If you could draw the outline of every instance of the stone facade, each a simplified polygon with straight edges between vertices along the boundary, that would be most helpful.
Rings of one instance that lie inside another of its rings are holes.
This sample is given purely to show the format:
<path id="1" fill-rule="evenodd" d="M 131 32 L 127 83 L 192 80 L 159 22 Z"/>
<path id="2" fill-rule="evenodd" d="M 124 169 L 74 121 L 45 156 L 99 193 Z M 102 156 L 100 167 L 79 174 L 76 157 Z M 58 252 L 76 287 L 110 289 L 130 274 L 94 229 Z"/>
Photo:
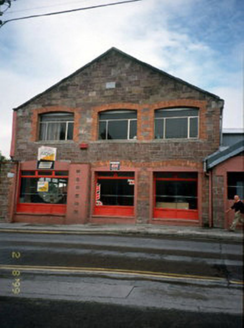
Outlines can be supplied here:
<path id="1" fill-rule="evenodd" d="M 151 212 L 152 172 L 163 169 L 194 171 L 198 172 L 201 186 L 200 203 L 201 225 L 208 225 L 208 180 L 203 171 L 203 162 L 204 158 L 218 149 L 220 140 L 220 118 L 224 102 L 218 97 L 171 76 L 153 67 L 113 48 L 92 62 L 44 92 L 17 108 L 15 127 L 16 135 L 13 152 L 15 160 L 22 163 L 36 160 L 39 147 L 43 145 L 57 147 L 57 162 L 68 161 L 73 164 L 89 164 L 93 170 L 108 167 L 111 161 L 119 161 L 125 169 L 134 169 L 138 171 L 137 186 L 136 223 L 145 223 L 150 221 Z M 154 139 L 154 116 L 155 110 L 170 107 L 199 107 L 199 138 L 195 139 L 159 140 Z M 137 111 L 137 140 L 98 140 L 98 116 L 100 112 L 113 109 L 129 109 Z M 40 113 L 58 112 L 74 112 L 74 136 L 72 141 L 54 142 L 50 141 L 44 142 L 38 140 L 38 122 Z M 88 204 L 87 221 L 92 217 L 92 197 L 89 193 L 87 200 Z M 114 88 L 107 87 L 109 82 L 114 82 Z M 81 149 L 80 143 L 88 144 L 85 149 Z M 89 180 L 92 186 L 93 181 Z"/>
<path id="2" fill-rule="evenodd" d="M 5 162 L 0 162 L 0 222 L 8 222 L 10 216 L 11 210 L 11 204 L 12 204 L 14 188 L 13 187 L 16 176 L 15 173 L 15 165 L 12 163 L 8 161 L 3 161 Z"/>
<path id="3" fill-rule="evenodd" d="M 117 156 L 119 146 L 104 145 L 104 142 L 97 141 L 97 113 L 105 110 L 120 108 L 133 109 L 138 111 L 138 136 L 136 146 L 140 162 L 140 150 L 145 154 L 142 143 L 137 147 L 139 141 L 146 143 L 148 158 L 155 153 L 153 160 L 161 160 L 165 158 L 165 153 L 170 154 L 173 158 L 178 156 L 178 150 L 181 157 L 201 160 L 209 154 L 217 150 L 219 146 L 219 133 L 220 109 L 223 105 L 223 101 L 181 81 L 173 78 L 149 66 L 143 65 L 113 49 L 108 55 L 101 58 L 71 76 L 19 108 L 17 112 L 17 136 L 18 144 L 16 145 L 15 158 L 19 160 L 31 160 L 39 145 L 37 128 L 38 116 L 42 113 L 54 111 L 75 112 L 75 124 L 74 141 L 56 145 L 59 147 L 59 159 L 68 158 L 76 162 L 85 161 L 94 162 L 104 159 L 98 156 L 103 148 L 102 156 L 108 150 L 107 157 Z M 198 141 L 174 142 L 157 143 L 154 139 L 154 109 L 176 106 L 194 106 L 200 108 L 200 135 Z M 90 142 L 89 152 L 85 156 L 79 149 L 79 142 Z M 126 154 L 135 153 L 135 144 L 124 144 L 126 148 Z M 106 89 L 106 82 L 114 81 L 117 86 L 113 89 Z M 156 151 L 164 148 L 164 154 L 158 156 Z M 123 149 L 119 153 L 122 158 Z"/>

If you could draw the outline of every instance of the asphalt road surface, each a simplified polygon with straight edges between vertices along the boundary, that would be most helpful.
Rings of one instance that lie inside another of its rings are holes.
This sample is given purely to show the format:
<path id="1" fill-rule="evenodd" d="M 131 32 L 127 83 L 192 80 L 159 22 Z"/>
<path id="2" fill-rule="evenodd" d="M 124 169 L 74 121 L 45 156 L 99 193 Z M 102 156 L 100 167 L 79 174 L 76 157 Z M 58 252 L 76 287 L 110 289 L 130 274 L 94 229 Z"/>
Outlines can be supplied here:
<path id="1" fill-rule="evenodd" d="M 213 241 L 172 239 L 143 237 L 87 235 L 0 233 L 0 327 L 133 327 L 242 327 L 243 299 L 243 244 Z"/>
<path id="2" fill-rule="evenodd" d="M 171 327 L 178 328 L 236 328 L 243 327 L 241 316 L 211 313 L 210 314 L 185 311 L 148 308 L 143 308 L 102 304 L 65 301 L 36 300 L 5 298 L 0 298 L 0 327 L 3 328 L 60 328 L 152 328 L 169 328 Z"/>
<path id="3" fill-rule="evenodd" d="M 189 240 L 152 238 L 90 235 L 66 235 L 10 233 L 2 233 L 0 236 L 0 247 L 1 251 L 0 260 L 0 264 L 13 265 L 19 265 L 61 267 L 122 269 L 138 271 L 138 270 L 145 271 L 216 277 L 221 277 L 225 278 L 229 281 L 243 279 L 243 265 L 242 261 L 243 249 L 242 244 L 204 241 L 200 240 Z M 14 257 L 12 252 L 16 252 Z"/>

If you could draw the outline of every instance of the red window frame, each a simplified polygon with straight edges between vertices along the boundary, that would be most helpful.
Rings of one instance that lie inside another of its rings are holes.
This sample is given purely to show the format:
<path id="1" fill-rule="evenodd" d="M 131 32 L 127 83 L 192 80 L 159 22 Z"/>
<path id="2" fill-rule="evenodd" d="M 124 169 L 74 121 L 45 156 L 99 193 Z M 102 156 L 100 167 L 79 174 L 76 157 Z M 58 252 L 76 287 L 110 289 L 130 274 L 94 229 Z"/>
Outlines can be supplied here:
<path id="1" fill-rule="evenodd" d="M 20 203 L 21 180 L 21 178 L 64 178 L 68 179 L 68 171 L 66 170 L 48 170 L 42 169 L 44 170 L 23 170 L 20 172 L 19 181 L 19 187 L 18 196 L 17 207 L 16 211 L 19 213 L 40 214 L 60 214 L 64 215 L 66 213 L 67 205 L 68 204 L 53 204 L 31 203 Z M 56 171 L 57 172 L 67 172 L 67 174 L 65 175 L 57 175 Z M 35 174 L 26 174 L 23 172 L 32 172 Z"/>
<path id="2" fill-rule="evenodd" d="M 194 178 L 182 178 L 178 177 L 178 174 L 183 173 L 197 173 L 195 172 L 161 172 L 164 173 L 172 173 L 174 177 L 168 178 L 160 177 L 156 177 L 156 173 L 162 173 L 160 172 L 154 172 L 154 179 L 153 184 L 154 186 L 153 191 L 154 189 L 153 202 L 153 217 L 159 219 L 170 219 L 197 220 L 199 219 L 199 215 L 198 208 L 196 209 L 177 209 L 161 208 L 157 208 L 156 205 L 156 181 L 196 181 L 197 183 L 196 189 L 197 195 L 197 201 L 198 199 L 198 177 Z"/>
<path id="3" fill-rule="evenodd" d="M 94 207 L 94 215 L 101 216 L 107 216 L 126 217 L 130 217 L 134 216 L 134 206 L 136 205 L 130 206 L 108 205 L 104 205 L 100 206 L 96 205 L 96 188 L 98 179 L 111 180 L 115 179 L 124 180 L 133 179 L 135 182 L 135 173 L 133 172 L 124 171 L 114 172 L 109 171 L 103 172 L 97 172 L 95 175 L 95 187 L 94 200 L 95 198 Z M 127 176 L 119 176 L 119 173 L 126 173 L 129 175 Z M 107 173 L 113 173 L 113 176 L 106 176 Z M 134 198 L 135 196 L 135 187 L 134 189 Z M 104 172 L 104 176 L 102 175 Z"/>

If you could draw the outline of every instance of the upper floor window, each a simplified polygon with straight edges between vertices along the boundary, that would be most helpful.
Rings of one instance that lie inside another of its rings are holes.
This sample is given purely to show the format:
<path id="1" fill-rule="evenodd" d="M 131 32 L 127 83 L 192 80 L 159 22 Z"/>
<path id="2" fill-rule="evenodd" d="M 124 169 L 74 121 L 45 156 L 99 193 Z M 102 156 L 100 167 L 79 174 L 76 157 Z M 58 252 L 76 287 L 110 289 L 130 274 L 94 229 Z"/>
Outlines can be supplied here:
<path id="1" fill-rule="evenodd" d="M 198 138 L 198 108 L 170 108 L 166 109 L 160 109 L 155 111 L 155 139 L 165 139 L 184 138 L 188 139 L 193 138 Z"/>
<path id="2" fill-rule="evenodd" d="M 136 139 L 137 135 L 137 112 L 133 110 L 113 110 L 111 111 L 106 111 L 99 114 L 99 139 L 106 139 L 104 140 L 113 139 Z"/>
<path id="3" fill-rule="evenodd" d="M 57 112 L 53 113 L 49 113 L 40 115 L 39 136 L 39 140 L 72 140 L 73 138 L 74 118 L 74 114 L 65 112 Z"/>

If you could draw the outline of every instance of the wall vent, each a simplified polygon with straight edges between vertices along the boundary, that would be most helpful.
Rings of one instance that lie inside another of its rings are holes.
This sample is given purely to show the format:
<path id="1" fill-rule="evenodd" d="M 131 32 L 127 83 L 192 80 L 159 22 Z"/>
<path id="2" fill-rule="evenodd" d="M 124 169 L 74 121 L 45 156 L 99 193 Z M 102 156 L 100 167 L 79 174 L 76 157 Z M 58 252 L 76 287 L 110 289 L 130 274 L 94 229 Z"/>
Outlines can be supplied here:
<path id="1" fill-rule="evenodd" d="M 106 85 L 106 89 L 112 89 L 116 87 L 116 82 L 107 82 Z"/>

